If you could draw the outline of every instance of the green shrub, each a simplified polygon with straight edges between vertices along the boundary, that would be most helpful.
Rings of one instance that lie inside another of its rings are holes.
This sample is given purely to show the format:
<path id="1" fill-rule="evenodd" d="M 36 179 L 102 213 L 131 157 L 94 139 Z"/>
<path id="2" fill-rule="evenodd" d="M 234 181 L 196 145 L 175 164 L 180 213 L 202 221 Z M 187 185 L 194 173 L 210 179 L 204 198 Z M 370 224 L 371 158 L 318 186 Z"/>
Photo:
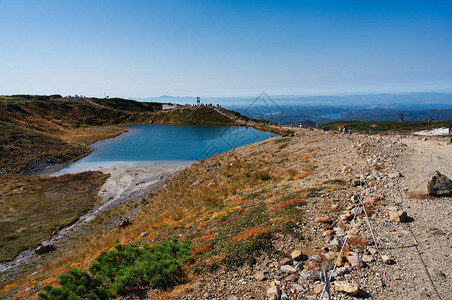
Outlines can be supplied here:
<path id="1" fill-rule="evenodd" d="M 159 245 L 152 247 L 146 245 L 141 248 L 133 244 L 126 246 L 118 244 L 113 250 L 101 253 L 89 268 L 89 272 L 85 270 L 72 269 L 67 273 L 60 276 L 59 281 L 61 288 L 48 286 L 44 287 L 44 291 L 38 295 L 39 299 L 47 300 L 60 299 L 108 299 L 114 294 L 125 295 L 134 290 L 145 287 L 162 287 L 169 286 L 183 279 L 182 265 L 189 260 L 190 246 L 189 242 L 178 243 L 175 239 L 174 241 L 164 241 Z"/>

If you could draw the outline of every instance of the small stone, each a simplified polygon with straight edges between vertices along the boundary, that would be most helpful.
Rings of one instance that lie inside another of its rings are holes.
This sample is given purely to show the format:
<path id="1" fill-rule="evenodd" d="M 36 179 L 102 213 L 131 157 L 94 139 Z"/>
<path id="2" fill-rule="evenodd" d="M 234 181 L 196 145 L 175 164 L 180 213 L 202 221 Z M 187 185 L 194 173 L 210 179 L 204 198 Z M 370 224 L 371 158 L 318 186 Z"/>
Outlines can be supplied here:
<path id="1" fill-rule="evenodd" d="M 286 265 L 290 263 L 291 261 L 291 260 L 287 258 L 283 258 L 279 263 L 279 265 Z"/>
<path id="2" fill-rule="evenodd" d="M 336 281 L 334 282 L 336 291 L 339 292 L 346 293 L 355 296 L 357 296 L 359 291 L 359 287 L 357 284 L 351 283 L 344 281 Z"/>
<path id="3" fill-rule="evenodd" d="M 332 262 L 328 261 L 323 261 L 320 265 L 320 269 L 323 270 L 329 271 L 333 269 L 334 268 L 334 264 Z"/>
<path id="4" fill-rule="evenodd" d="M 431 227 L 427 229 L 427 231 L 430 235 L 434 235 L 438 236 L 442 235 L 446 235 L 443 231 L 439 229 L 434 227 Z"/>
<path id="5" fill-rule="evenodd" d="M 348 212 L 343 215 L 341 215 L 340 219 L 345 221 L 349 221 L 353 219 L 354 215 L 353 213 L 349 212 Z"/>
<path id="6" fill-rule="evenodd" d="M 260 280 L 258 281 L 263 281 L 267 279 L 268 279 L 268 272 L 266 271 L 259 271 L 254 274 L 255 279 Z"/>
<path id="7" fill-rule="evenodd" d="M 323 230 L 328 230 L 332 229 L 332 225 L 329 223 L 322 223 L 321 227 L 322 227 Z"/>
<path id="8" fill-rule="evenodd" d="M 346 235 L 347 234 L 343 231 L 344 230 L 338 227 L 336 227 L 334 228 L 335 234 L 338 237 L 342 237 Z"/>
<path id="9" fill-rule="evenodd" d="M 314 291 L 317 295 L 318 294 L 322 293 L 324 286 L 324 285 L 322 282 L 321 284 L 317 284 L 314 289 Z"/>
<path id="10" fill-rule="evenodd" d="M 330 260 L 330 261 L 335 259 L 337 256 L 337 252 L 333 252 L 329 251 L 331 252 L 324 253 L 324 257 L 328 260 Z"/>
<path id="11" fill-rule="evenodd" d="M 336 268 L 335 272 L 333 274 L 334 277 L 337 278 L 349 273 L 350 271 L 350 267 L 348 266 L 343 266 L 345 267 L 340 267 Z"/>
<path id="12" fill-rule="evenodd" d="M 293 260 L 300 261 L 303 259 L 304 255 L 301 250 L 294 250 L 293 252 L 292 250 L 291 256 Z"/>
<path id="13" fill-rule="evenodd" d="M 401 223 L 405 221 L 407 217 L 407 213 L 403 211 L 390 211 L 389 214 L 389 219 L 398 223 Z"/>
<path id="14" fill-rule="evenodd" d="M 298 291 L 303 291 L 305 290 L 303 286 L 299 284 L 295 283 L 292 283 L 292 287 Z"/>
<path id="15" fill-rule="evenodd" d="M 286 277 L 285 278 L 286 281 L 296 282 L 298 280 L 298 276 L 294 274 L 290 274 L 292 275 L 289 275 Z"/>
<path id="16" fill-rule="evenodd" d="M 289 300 L 289 298 L 286 292 L 282 291 L 280 299 L 283 300 Z"/>
<path id="17" fill-rule="evenodd" d="M 374 257 L 371 255 L 363 255 L 361 259 L 362 259 L 362 261 L 366 263 L 370 263 L 374 261 Z"/>
<path id="18" fill-rule="evenodd" d="M 293 267 L 289 265 L 285 265 L 281 266 L 281 271 L 285 272 L 286 273 L 295 273 L 296 271 L 297 270 Z"/>
<path id="19" fill-rule="evenodd" d="M 332 240 L 331 240 L 330 244 L 330 248 L 335 251 L 339 251 L 343 244 L 343 241 L 340 239 L 336 237 Z"/>
<path id="20" fill-rule="evenodd" d="M 333 234 L 335 232 L 333 230 L 329 229 L 330 230 L 325 230 L 322 234 L 322 236 L 328 236 Z"/>
<path id="21" fill-rule="evenodd" d="M 301 277 L 305 280 L 308 280 L 310 278 L 311 274 L 309 271 L 302 271 L 299 273 Z"/>
<path id="22" fill-rule="evenodd" d="M 331 206 L 331 210 L 332 212 L 336 212 L 339 211 L 339 205 L 336 204 Z"/>
<path id="23" fill-rule="evenodd" d="M 367 249 L 371 255 L 375 255 L 377 253 L 377 249 L 372 247 L 370 247 Z"/>
<path id="24" fill-rule="evenodd" d="M 238 297 L 234 295 L 232 295 L 228 297 L 227 300 L 238 300 Z"/>
<path id="25" fill-rule="evenodd" d="M 364 265 L 363 261 L 361 259 L 358 255 L 350 255 L 352 256 L 347 256 L 347 259 L 353 267 L 363 267 Z"/>
<path id="26" fill-rule="evenodd" d="M 442 273 L 439 269 L 435 268 L 428 268 L 429 273 L 434 276 L 440 278 L 444 278 L 446 277 L 444 273 Z"/>
<path id="27" fill-rule="evenodd" d="M 395 264 L 395 262 L 391 257 L 386 255 L 382 255 L 381 257 L 384 264 L 390 265 Z"/>
<path id="28" fill-rule="evenodd" d="M 278 286 L 274 285 L 267 289 L 267 295 L 270 297 L 274 297 L 274 299 L 280 299 L 281 295 L 281 291 Z"/>

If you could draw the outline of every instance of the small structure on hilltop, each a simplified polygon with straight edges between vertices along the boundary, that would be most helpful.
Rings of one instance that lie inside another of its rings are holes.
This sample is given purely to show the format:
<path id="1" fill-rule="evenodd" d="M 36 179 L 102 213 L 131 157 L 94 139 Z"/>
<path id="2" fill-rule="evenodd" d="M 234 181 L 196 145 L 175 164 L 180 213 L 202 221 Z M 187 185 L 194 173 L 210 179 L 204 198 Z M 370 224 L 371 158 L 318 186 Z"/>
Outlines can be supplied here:
<path id="1" fill-rule="evenodd" d="M 174 104 L 168 103 L 166 104 L 162 104 L 162 110 L 169 110 L 177 108 L 177 104 Z"/>

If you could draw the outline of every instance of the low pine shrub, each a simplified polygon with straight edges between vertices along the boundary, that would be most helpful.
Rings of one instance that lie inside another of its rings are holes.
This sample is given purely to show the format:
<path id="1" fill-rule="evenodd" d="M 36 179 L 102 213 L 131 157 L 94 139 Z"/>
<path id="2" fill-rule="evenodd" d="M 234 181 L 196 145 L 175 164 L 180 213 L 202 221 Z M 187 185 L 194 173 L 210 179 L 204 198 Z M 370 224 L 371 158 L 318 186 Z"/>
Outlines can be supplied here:
<path id="1" fill-rule="evenodd" d="M 147 287 L 151 288 L 169 286 L 178 282 L 183 278 L 182 266 L 190 259 L 190 245 L 188 241 L 181 243 L 175 241 L 164 241 L 160 244 L 152 247 L 146 245 L 141 248 L 133 244 L 125 246 L 119 244 L 112 250 L 108 252 L 103 251 L 90 267 L 88 271 L 84 270 L 72 269 L 59 277 L 59 283 L 61 287 L 45 286 L 44 291 L 38 295 L 38 299 L 107 299 L 114 295 L 125 295 L 137 289 Z"/>

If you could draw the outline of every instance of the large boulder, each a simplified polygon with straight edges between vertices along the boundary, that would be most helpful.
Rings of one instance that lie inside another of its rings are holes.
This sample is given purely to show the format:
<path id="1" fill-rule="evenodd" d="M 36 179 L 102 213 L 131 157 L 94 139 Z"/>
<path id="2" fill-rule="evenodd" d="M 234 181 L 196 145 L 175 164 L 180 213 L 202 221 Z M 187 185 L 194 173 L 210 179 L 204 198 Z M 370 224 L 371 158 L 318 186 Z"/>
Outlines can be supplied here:
<path id="1" fill-rule="evenodd" d="M 55 246 L 52 244 L 39 244 L 37 248 L 34 250 L 35 254 L 40 255 L 56 250 Z"/>
<path id="2" fill-rule="evenodd" d="M 439 197 L 445 197 L 452 196 L 452 180 L 451 180 L 446 176 L 437 171 L 436 172 L 435 174 L 432 178 L 428 183 L 428 193 L 431 195 Z"/>

